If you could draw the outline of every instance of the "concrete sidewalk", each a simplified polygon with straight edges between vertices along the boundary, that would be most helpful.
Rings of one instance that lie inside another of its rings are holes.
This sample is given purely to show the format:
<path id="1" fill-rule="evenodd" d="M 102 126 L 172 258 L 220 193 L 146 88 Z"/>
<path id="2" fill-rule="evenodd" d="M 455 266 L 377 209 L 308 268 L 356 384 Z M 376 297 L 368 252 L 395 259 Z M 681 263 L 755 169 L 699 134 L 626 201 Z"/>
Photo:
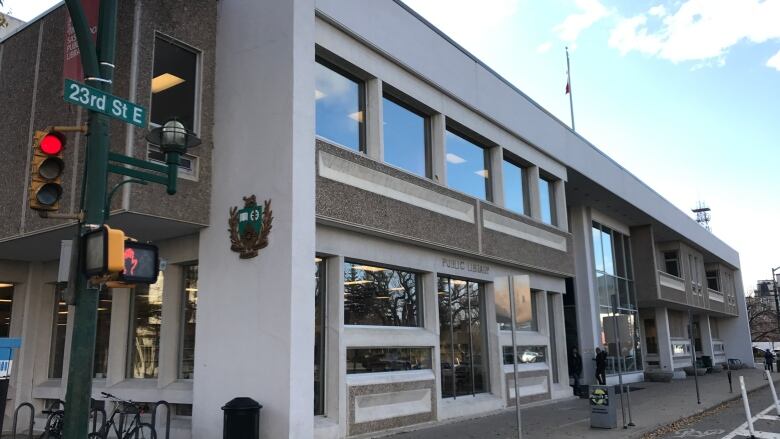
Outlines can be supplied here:
<path id="1" fill-rule="evenodd" d="M 668 383 L 639 382 L 631 386 L 641 389 L 631 392 L 633 426 L 626 430 L 622 429 L 622 417 L 618 406 L 618 428 L 612 430 L 590 429 L 590 408 L 588 399 L 571 399 L 522 409 L 523 439 L 550 438 L 581 438 L 585 437 L 602 438 L 637 438 L 660 427 L 711 408 L 727 400 L 740 397 L 739 376 L 743 376 L 748 392 L 768 385 L 768 381 L 764 379 L 764 371 L 759 369 L 743 369 L 732 372 L 733 384 L 733 393 L 729 393 L 729 388 L 726 371 L 699 377 L 701 404 L 697 404 L 695 384 L 693 377 Z M 517 438 L 514 409 L 508 409 L 501 412 L 483 417 L 420 428 L 391 435 L 392 439 L 420 439 L 437 438 L 460 439 Z M 774 374 L 776 383 L 780 381 L 780 374 Z"/>

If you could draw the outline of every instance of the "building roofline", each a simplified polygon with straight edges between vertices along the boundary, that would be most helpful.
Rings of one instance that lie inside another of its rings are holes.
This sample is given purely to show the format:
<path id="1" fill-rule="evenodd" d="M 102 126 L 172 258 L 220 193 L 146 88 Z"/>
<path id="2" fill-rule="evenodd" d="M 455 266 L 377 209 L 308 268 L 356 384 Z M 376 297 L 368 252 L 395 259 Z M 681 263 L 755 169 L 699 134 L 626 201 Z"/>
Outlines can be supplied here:
<path id="1" fill-rule="evenodd" d="M 34 24 L 41 19 L 60 7 L 64 4 L 64 0 L 60 0 L 49 8 L 32 19 L 28 21 L 16 28 L 14 30 L 4 37 L 0 38 L 0 43 L 3 43 L 7 40 Z M 17 17 L 10 16 L 17 19 Z"/>

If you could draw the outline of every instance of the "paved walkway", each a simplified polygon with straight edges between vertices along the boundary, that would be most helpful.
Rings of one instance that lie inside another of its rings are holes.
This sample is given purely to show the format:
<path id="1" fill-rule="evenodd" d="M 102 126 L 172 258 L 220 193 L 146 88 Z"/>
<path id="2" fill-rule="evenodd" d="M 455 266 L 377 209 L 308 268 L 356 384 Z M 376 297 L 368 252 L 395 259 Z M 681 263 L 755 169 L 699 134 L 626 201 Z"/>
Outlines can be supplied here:
<path id="1" fill-rule="evenodd" d="M 622 429 L 622 418 L 618 408 L 618 428 L 613 430 L 591 429 L 588 399 L 571 399 L 528 408 L 522 410 L 524 439 L 550 438 L 639 438 L 643 435 L 682 418 L 694 415 L 730 399 L 739 397 L 739 375 L 744 376 L 748 391 L 757 389 L 767 385 L 763 371 L 759 369 L 744 369 L 733 372 L 733 393 L 729 393 L 729 388 L 726 372 L 698 377 L 702 404 L 697 404 L 694 377 L 683 380 L 674 380 L 670 383 L 638 383 L 631 386 L 642 389 L 631 392 L 633 426 L 626 430 Z M 514 409 L 509 409 L 493 415 L 461 421 L 435 425 L 392 435 L 391 439 L 427 439 L 431 438 L 470 439 L 517 438 Z M 775 374 L 776 386 L 780 385 L 780 374 Z"/>

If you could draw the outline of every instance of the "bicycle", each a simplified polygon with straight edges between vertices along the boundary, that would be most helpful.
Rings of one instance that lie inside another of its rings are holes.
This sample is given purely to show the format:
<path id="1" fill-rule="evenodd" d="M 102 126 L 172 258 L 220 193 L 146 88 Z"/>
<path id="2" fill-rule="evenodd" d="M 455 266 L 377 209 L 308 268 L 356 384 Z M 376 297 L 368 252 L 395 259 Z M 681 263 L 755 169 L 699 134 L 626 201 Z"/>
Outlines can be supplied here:
<path id="1" fill-rule="evenodd" d="M 117 439 L 156 439 L 156 432 L 154 428 L 151 424 L 142 422 L 141 418 L 142 410 L 140 406 L 135 402 L 129 400 L 125 400 L 106 392 L 100 392 L 105 399 L 113 401 L 115 404 L 112 412 L 107 421 L 101 426 L 99 430 L 88 435 L 88 439 L 107 439 L 112 430 Z M 131 421 L 125 427 L 124 416 L 127 414 L 133 415 Z M 118 424 L 115 419 L 119 414 L 120 418 Z M 129 406 L 130 410 L 120 410 Z"/>
<path id="2" fill-rule="evenodd" d="M 49 408 L 42 411 L 42 414 L 48 415 L 44 430 L 39 439 L 61 439 L 63 434 L 64 416 L 64 401 L 58 400 L 49 407 Z M 55 406 L 62 407 L 58 409 L 54 409 Z"/>

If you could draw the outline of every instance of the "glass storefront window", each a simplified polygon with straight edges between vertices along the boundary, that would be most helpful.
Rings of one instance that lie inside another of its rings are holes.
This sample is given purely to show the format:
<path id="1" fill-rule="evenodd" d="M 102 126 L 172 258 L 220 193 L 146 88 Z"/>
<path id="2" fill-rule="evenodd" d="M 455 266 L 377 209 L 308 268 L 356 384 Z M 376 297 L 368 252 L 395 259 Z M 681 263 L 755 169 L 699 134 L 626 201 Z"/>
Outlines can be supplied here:
<path id="1" fill-rule="evenodd" d="M 56 379 L 62 378 L 65 341 L 68 317 L 68 306 L 62 298 L 62 292 L 59 288 L 55 288 L 55 301 L 50 349 L 49 372 L 49 378 Z"/>
<path id="2" fill-rule="evenodd" d="M 517 345 L 517 364 L 546 363 L 546 346 L 525 346 Z M 512 346 L 503 346 L 502 350 L 503 352 L 503 364 L 512 364 Z"/>
<path id="3" fill-rule="evenodd" d="M 488 196 L 489 180 L 488 160 L 487 156 L 488 152 L 486 148 L 466 139 L 460 135 L 446 130 L 446 140 L 447 184 L 451 188 L 483 200 L 489 200 Z"/>
<path id="4" fill-rule="evenodd" d="M 428 177 L 428 118 L 420 113 L 403 104 L 397 99 L 391 96 L 384 96 L 383 101 L 383 113 L 384 161 L 388 163 L 423 177 Z"/>
<path id="5" fill-rule="evenodd" d="M 364 125 L 364 88 L 362 83 L 344 73 L 337 71 L 318 60 L 315 64 L 315 127 L 316 135 L 328 141 L 356 151 L 363 151 Z"/>
<path id="6" fill-rule="evenodd" d="M 314 293 L 315 297 L 315 323 L 314 327 L 315 331 L 314 358 L 314 415 L 324 415 L 324 391 L 325 379 L 324 375 L 325 357 L 324 347 L 325 342 L 325 262 L 322 258 L 315 258 L 315 289 Z"/>
<path id="7" fill-rule="evenodd" d="M 349 325 L 408 326 L 422 326 L 418 296 L 419 282 L 417 273 L 360 263 L 344 262 L 344 324 Z"/>
<path id="8" fill-rule="evenodd" d="M 527 201 L 528 202 L 526 179 L 526 173 L 525 168 L 505 159 L 503 162 L 503 176 L 504 182 L 503 186 L 504 194 L 504 204 L 505 208 L 521 214 L 526 214 L 528 211 Z"/>
<path id="9" fill-rule="evenodd" d="M 347 348 L 347 374 L 354 374 L 378 372 L 406 371 L 411 370 L 432 369 L 431 356 L 431 348 L 425 348 L 385 347 L 387 348 Z"/>
<path id="10" fill-rule="evenodd" d="M 156 378 L 158 374 L 160 337 L 164 279 L 163 272 L 160 272 L 156 283 L 148 286 L 137 286 L 134 290 L 132 304 L 130 341 L 129 346 L 130 352 L 129 359 L 128 378 Z"/>
<path id="11" fill-rule="evenodd" d="M 486 345 L 482 311 L 482 285 L 475 282 L 445 277 L 438 277 L 438 301 L 439 309 L 442 397 L 452 397 L 487 392 L 487 356 L 484 352 Z"/>
<path id="12" fill-rule="evenodd" d="M 195 330 L 196 328 L 197 314 L 198 286 L 198 265 L 190 265 L 183 267 L 183 286 L 182 333 L 180 358 L 179 373 L 179 379 L 194 379 Z"/>
<path id="13" fill-rule="evenodd" d="M 111 289 L 103 288 L 99 294 L 97 325 L 94 364 L 93 368 L 94 378 L 101 379 L 106 378 L 110 335 L 112 304 L 113 295 Z"/>

